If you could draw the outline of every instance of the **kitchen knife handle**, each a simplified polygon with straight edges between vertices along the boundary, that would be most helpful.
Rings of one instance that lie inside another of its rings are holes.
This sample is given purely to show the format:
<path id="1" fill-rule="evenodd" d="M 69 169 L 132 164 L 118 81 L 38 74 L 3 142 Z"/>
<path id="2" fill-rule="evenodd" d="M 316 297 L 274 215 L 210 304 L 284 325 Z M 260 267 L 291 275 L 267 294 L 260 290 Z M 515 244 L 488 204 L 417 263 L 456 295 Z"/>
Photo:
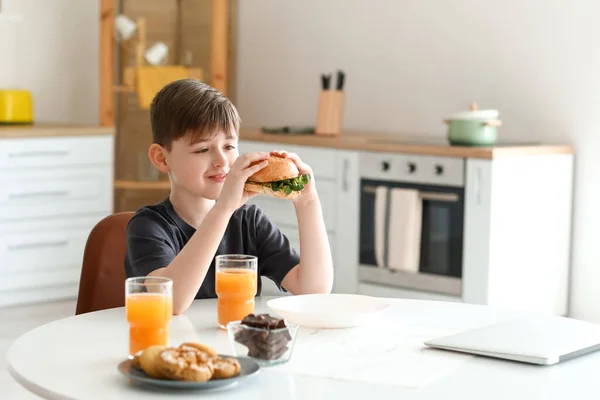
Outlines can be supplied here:
<path id="1" fill-rule="evenodd" d="M 330 88 L 331 75 L 321 74 L 321 78 L 322 90 L 329 90 Z"/>
<path id="2" fill-rule="evenodd" d="M 345 74 L 343 71 L 339 70 L 337 74 L 337 81 L 336 90 L 341 91 L 343 90 L 344 82 L 345 78 Z"/>

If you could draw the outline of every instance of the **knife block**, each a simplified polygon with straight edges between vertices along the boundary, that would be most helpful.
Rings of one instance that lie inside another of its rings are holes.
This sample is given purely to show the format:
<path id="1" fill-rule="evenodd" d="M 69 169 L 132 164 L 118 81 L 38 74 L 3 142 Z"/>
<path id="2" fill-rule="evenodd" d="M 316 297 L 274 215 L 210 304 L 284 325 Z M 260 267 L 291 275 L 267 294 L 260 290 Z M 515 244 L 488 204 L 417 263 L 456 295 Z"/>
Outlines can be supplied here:
<path id="1" fill-rule="evenodd" d="M 319 99 L 317 121 L 315 132 L 316 135 L 329 136 L 339 136 L 341 129 L 343 116 L 344 98 L 343 91 L 339 90 L 322 90 L 320 93 Z"/>

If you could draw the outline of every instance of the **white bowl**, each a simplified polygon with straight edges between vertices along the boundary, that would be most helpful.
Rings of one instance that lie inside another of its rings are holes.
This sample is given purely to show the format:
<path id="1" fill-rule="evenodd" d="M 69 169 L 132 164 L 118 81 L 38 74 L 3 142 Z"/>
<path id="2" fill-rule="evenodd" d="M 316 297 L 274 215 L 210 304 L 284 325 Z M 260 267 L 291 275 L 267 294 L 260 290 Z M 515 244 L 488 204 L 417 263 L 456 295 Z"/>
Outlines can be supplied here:
<path id="1" fill-rule="evenodd" d="M 383 299 L 369 296 L 350 294 L 314 294 L 310 295 L 303 295 L 287 296 L 269 300 L 266 305 L 281 317 L 300 326 L 316 328 L 341 328 L 354 327 L 362 324 L 389 307 L 389 303 Z"/>

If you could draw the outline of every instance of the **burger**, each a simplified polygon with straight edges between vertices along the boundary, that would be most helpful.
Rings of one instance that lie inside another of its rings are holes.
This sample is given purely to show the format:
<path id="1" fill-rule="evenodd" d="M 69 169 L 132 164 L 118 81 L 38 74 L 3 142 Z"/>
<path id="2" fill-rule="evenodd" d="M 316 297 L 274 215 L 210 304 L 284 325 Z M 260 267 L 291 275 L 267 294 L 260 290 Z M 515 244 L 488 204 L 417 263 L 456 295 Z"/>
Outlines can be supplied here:
<path id="1" fill-rule="evenodd" d="M 264 194 L 279 198 L 293 199 L 300 194 L 310 179 L 310 175 L 306 174 L 300 174 L 294 162 L 290 159 L 272 155 L 267 160 L 269 164 L 248 178 L 244 187 L 246 191 Z"/>

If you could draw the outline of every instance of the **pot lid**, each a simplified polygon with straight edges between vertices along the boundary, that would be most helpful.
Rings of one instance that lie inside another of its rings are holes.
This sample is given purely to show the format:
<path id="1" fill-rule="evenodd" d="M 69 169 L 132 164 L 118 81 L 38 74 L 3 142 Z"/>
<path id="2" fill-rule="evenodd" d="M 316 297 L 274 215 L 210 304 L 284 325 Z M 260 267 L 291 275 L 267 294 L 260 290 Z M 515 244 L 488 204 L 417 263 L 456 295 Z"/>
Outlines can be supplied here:
<path id="1" fill-rule="evenodd" d="M 472 103 L 470 107 L 470 111 L 465 111 L 456 113 L 452 115 L 451 119 L 462 120 L 496 120 L 499 115 L 499 111 L 491 109 L 485 110 L 479 110 L 476 103 Z"/>

